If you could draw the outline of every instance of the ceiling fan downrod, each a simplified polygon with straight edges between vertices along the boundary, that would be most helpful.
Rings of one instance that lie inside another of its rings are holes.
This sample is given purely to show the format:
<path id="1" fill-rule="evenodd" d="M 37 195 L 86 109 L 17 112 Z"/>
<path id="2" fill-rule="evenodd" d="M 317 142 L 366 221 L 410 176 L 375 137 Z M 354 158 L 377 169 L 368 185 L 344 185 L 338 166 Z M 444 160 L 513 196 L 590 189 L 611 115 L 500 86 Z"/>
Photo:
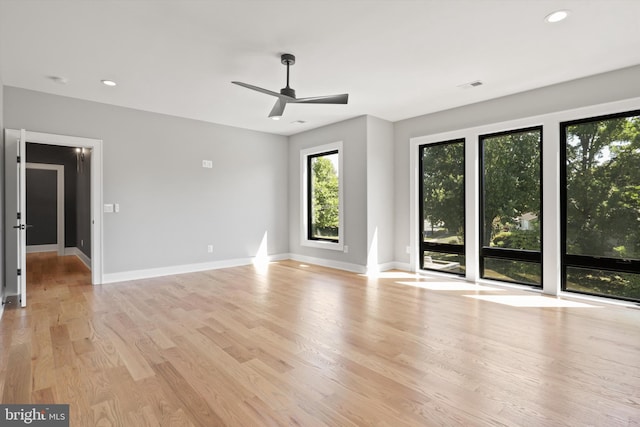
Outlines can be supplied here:
<path id="1" fill-rule="evenodd" d="M 286 87 L 281 89 L 280 92 L 283 95 L 288 96 L 295 99 L 295 90 L 289 87 L 289 74 L 290 76 L 289 69 L 290 65 L 295 65 L 295 56 L 291 54 L 281 54 L 281 63 L 286 66 L 287 70 L 286 83 Z"/>

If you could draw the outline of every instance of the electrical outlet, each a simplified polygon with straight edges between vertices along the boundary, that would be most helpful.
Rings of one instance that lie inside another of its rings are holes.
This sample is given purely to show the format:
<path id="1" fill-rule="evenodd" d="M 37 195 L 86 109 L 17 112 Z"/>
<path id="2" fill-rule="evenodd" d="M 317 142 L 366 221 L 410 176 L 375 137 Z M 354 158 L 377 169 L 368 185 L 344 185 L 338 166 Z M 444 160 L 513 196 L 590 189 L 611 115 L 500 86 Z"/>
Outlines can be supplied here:
<path id="1" fill-rule="evenodd" d="M 208 253 L 213 253 L 213 245 L 208 245 L 207 248 Z"/>
<path id="2" fill-rule="evenodd" d="M 212 168 L 212 160 L 203 160 L 202 163 L 202 167 L 205 168 Z"/>

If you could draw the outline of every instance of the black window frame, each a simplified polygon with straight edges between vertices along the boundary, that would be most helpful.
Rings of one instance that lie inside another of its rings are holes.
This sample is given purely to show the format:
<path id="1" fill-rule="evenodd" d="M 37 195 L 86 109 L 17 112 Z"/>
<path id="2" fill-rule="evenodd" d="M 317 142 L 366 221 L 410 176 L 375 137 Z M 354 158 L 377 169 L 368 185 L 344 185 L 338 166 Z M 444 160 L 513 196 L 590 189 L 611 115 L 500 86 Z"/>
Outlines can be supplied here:
<path id="1" fill-rule="evenodd" d="M 334 243 L 340 243 L 340 234 L 338 233 L 338 239 L 325 238 L 313 236 L 313 180 L 313 173 L 312 162 L 314 158 L 322 157 L 330 155 L 337 155 L 340 162 L 340 158 L 339 149 L 332 149 L 334 150 L 325 151 L 306 155 L 307 179 L 307 190 L 306 188 L 307 195 L 306 200 L 307 198 L 307 240 L 312 241 L 318 241 Z M 338 176 L 339 181 L 342 177 Z"/>
<path id="2" fill-rule="evenodd" d="M 594 270 L 640 274 L 640 259 L 624 259 L 601 256 L 567 254 L 567 222 L 568 218 L 567 205 L 567 187 L 568 183 L 567 170 L 567 127 L 575 125 L 634 116 L 640 116 L 640 109 L 623 112 L 596 116 L 560 122 L 560 136 L 559 140 L 560 148 L 560 182 L 561 258 L 561 290 L 568 292 L 594 296 L 610 298 L 638 303 L 640 300 L 616 295 L 567 289 L 567 268 L 578 268 Z"/>
<path id="3" fill-rule="evenodd" d="M 426 268 L 424 266 L 424 252 L 435 252 L 461 255 L 466 257 L 466 203 L 463 203 L 463 216 L 465 219 L 463 222 L 463 244 L 459 245 L 431 242 L 424 242 L 424 186 L 422 182 L 423 170 L 423 149 L 430 147 L 438 146 L 457 143 L 462 143 L 463 151 L 462 161 L 463 173 L 463 187 L 462 192 L 463 198 L 466 202 L 466 138 L 458 138 L 454 139 L 432 143 L 423 144 L 418 147 L 418 152 L 419 166 L 418 173 L 420 178 L 419 193 L 419 246 L 420 250 L 419 265 L 421 270 L 437 271 L 458 276 L 464 276 L 465 272 L 456 272 Z"/>
<path id="4" fill-rule="evenodd" d="M 531 287 L 542 290 L 544 281 L 543 266 L 543 191 L 544 187 L 543 178 L 543 125 L 537 125 L 523 128 L 519 128 L 478 135 L 479 159 L 479 234 L 478 270 L 480 277 L 484 279 L 485 263 L 485 258 L 499 259 L 503 260 L 527 262 L 540 264 L 540 284 L 525 283 L 514 280 L 506 280 L 487 277 L 488 280 L 497 280 Z M 484 140 L 490 138 L 513 134 L 531 132 L 536 131 L 540 134 L 539 145 L 539 161 L 540 165 L 539 169 L 540 189 L 540 214 L 538 219 L 540 226 L 540 251 L 499 248 L 484 246 L 484 230 L 485 226 L 484 215 L 485 194 L 484 185 L 485 181 L 484 172 Z"/>

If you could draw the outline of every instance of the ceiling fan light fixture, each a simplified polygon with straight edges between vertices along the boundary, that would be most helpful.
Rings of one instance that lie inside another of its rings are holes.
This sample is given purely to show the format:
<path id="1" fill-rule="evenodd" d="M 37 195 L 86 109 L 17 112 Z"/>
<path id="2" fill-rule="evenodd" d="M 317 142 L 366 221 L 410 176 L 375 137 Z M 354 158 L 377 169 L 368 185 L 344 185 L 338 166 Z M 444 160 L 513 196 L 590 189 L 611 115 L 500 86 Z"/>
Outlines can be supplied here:
<path id="1" fill-rule="evenodd" d="M 558 10 L 551 13 L 545 17 L 545 22 L 550 23 L 556 23 L 562 21 L 567 18 L 569 14 L 569 10 Z"/>

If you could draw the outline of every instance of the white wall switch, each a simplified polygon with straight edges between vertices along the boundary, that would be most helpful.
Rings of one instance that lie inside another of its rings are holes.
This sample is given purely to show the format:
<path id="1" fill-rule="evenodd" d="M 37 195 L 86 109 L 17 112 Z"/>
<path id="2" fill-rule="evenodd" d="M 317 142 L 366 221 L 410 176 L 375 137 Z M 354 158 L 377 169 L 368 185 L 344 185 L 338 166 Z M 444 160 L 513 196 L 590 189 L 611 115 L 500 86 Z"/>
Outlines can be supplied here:
<path id="1" fill-rule="evenodd" d="M 120 207 L 118 203 L 114 204 L 114 209 L 116 213 L 119 213 L 120 211 Z"/>
<path id="2" fill-rule="evenodd" d="M 112 204 L 104 204 L 104 210 L 103 208 L 104 213 L 113 213 L 114 211 L 114 205 Z"/>
<path id="3" fill-rule="evenodd" d="M 213 163 L 212 160 L 203 160 L 202 163 L 202 167 L 205 168 L 212 168 Z"/>
<path id="4" fill-rule="evenodd" d="M 208 245 L 207 247 L 208 253 L 213 253 L 213 245 Z"/>

